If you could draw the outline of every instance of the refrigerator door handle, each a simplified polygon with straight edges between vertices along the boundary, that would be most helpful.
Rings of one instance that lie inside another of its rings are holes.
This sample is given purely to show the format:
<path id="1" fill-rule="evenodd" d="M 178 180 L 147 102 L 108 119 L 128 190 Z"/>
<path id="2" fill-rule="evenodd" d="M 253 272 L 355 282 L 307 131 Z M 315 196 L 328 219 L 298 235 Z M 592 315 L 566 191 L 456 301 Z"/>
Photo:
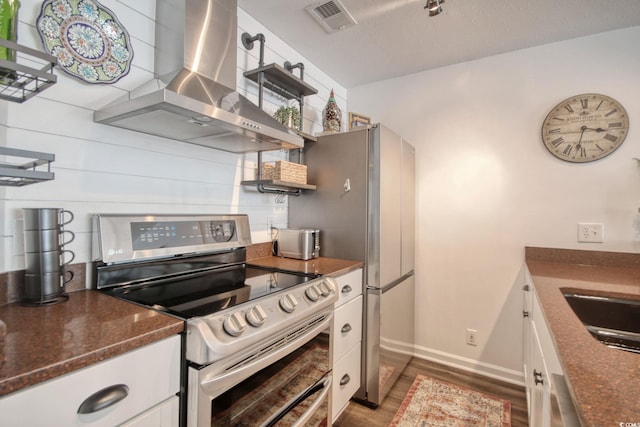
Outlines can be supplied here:
<path id="1" fill-rule="evenodd" d="M 392 289 L 404 281 L 408 278 L 414 275 L 414 270 L 411 271 L 403 275 L 382 287 L 383 288 L 374 287 L 367 284 L 366 288 L 369 292 L 377 294 L 383 294 Z"/>

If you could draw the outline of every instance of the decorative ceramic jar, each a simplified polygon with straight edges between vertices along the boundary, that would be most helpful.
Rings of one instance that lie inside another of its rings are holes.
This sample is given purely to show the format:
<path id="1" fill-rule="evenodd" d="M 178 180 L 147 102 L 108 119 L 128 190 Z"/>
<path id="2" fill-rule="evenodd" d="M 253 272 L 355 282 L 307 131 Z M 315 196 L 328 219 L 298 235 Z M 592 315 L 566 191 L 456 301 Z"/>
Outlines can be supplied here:
<path id="1" fill-rule="evenodd" d="M 341 132 L 341 126 L 342 114 L 335 100 L 334 90 L 332 89 L 330 93 L 330 97 L 323 111 L 323 130 L 326 132 Z"/>

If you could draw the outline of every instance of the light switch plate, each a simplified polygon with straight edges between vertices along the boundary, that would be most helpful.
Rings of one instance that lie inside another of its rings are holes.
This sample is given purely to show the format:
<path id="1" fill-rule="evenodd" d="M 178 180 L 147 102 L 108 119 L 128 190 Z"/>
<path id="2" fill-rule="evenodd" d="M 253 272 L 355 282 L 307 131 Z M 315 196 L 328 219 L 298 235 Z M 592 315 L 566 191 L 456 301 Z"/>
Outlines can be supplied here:
<path id="1" fill-rule="evenodd" d="M 467 329 L 466 332 L 466 344 L 469 345 L 473 346 L 477 346 L 477 330 L 471 329 Z"/>

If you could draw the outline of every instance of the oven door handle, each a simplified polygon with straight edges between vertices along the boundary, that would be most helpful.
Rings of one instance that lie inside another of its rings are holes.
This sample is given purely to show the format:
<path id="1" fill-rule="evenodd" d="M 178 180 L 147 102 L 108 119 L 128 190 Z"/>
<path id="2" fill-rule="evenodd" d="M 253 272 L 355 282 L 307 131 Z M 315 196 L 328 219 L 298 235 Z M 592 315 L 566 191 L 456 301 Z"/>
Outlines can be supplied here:
<path id="1" fill-rule="evenodd" d="M 217 373 L 217 371 L 212 371 L 199 381 L 199 388 L 211 398 L 214 398 L 250 376 L 277 361 L 288 354 L 302 346 L 330 326 L 333 319 L 333 308 L 329 307 L 328 311 L 324 311 L 325 317 L 321 322 L 316 324 L 300 336 L 292 337 L 282 336 L 272 342 L 286 342 L 282 347 L 268 351 L 256 359 L 244 365 L 235 367 L 223 373 Z M 209 365 L 210 368 L 215 365 Z"/>
<path id="2" fill-rule="evenodd" d="M 322 404 L 329 392 L 332 382 L 332 375 L 329 373 L 302 392 L 292 398 L 284 407 L 274 414 L 266 421 L 259 426 L 262 427 L 272 427 L 296 407 L 309 398 L 320 391 L 320 392 L 307 409 L 295 422 L 291 427 L 300 427 L 306 425 L 307 423 Z"/>

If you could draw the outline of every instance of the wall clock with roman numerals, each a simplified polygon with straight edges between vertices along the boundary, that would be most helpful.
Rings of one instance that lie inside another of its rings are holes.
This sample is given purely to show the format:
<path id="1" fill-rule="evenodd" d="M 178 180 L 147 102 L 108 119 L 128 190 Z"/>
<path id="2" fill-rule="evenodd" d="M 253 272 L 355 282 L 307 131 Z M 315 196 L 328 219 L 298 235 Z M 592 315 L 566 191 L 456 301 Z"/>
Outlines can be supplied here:
<path id="1" fill-rule="evenodd" d="M 555 156 L 565 161 L 579 163 L 595 161 L 607 156 L 620 147 L 627 135 L 629 127 L 629 119 L 626 111 L 620 103 L 611 97 L 599 94 L 590 93 L 571 97 L 557 104 L 546 117 L 542 126 L 542 139 L 546 148 Z"/>

